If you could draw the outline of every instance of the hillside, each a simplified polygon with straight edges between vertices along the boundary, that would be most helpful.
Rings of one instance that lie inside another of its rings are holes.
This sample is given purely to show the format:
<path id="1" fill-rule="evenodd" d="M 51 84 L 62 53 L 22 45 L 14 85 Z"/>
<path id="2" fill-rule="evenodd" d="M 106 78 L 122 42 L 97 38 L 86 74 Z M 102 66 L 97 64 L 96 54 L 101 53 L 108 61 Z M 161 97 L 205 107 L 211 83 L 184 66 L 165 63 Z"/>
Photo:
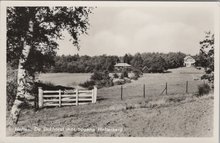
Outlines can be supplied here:
<path id="1" fill-rule="evenodd" d="M 135 137 L 139 136 L 148 137 L 162 136 L 167 137 L 184 137 L 188 136 L 193 137 L 208 137 L 213 135 L 213 96 L 206 96 L 199 98 L 189 95 L 178 95 L 173 97 L 167 96 L 159 99 L 154 98 L 146 100 L 127 100 L 123 102 L 119 101 L 114 104 L 115 105 L 98 103 L 93 105 L 87 105 L 75 107 L 68 107 L 44 109 L 37 112 L 29 110 L 23 111 L 19 122 L 16 128 L 23 128 L 23 131 L 17 131 L 16 133 L 10 132 L 9 127 L 7 131 L 7 135 L 11 136 L 126 136 L 124 137 L 131 136 Z M 36 127 L 42 131 L 36 131 Z"/>

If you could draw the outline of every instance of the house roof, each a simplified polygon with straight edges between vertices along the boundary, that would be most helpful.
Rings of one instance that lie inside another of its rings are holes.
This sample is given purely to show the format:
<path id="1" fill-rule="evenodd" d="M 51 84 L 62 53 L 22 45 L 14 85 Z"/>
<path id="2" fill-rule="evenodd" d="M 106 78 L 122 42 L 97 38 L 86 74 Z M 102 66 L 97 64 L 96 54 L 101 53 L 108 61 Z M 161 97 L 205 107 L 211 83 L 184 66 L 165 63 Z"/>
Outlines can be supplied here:
<path id="1" fill-rule="evenodd" d="M 184 62 L 188 62 L 195 63 L 196 62 L 194 58 L 190 56 L 186 56 L 184 59 Z"/>
<path id="2" fill-rule="evenodd" d="M 117 64 L 113 66 L 118 67 L 130 67 L 132 66 L 126 63 L 117 63 Z"/>
<path id="3" fill-rule="evenodd" d="M 193 59 L 191 56 L 187 56 L 183 59 L 185 60 L 189 58 L 192 59 Z"/>

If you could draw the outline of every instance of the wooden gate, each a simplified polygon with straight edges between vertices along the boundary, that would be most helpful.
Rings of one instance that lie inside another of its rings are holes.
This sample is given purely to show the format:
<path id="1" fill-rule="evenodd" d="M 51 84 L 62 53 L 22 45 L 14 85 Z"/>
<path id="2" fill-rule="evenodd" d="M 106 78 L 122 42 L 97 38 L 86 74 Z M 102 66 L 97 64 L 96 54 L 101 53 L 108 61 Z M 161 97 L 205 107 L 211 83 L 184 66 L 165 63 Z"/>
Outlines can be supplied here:
<path id="1" fill-rule="evenodd" d="M 48 106 L 60 106 L 58 107 L 69 105 L 75 105 L 75 106 L 79 105 L 92 103 L 96 103 L 97 99 L 97 87 L 94 86 L 94 89 L 90 90 L 79 89 L 69 90 L 63 90 L 65 91 L 59 90 L 43 90 L 40 86 L 38 89 L 38 104 L 39 108 L 45 107 Z"/>

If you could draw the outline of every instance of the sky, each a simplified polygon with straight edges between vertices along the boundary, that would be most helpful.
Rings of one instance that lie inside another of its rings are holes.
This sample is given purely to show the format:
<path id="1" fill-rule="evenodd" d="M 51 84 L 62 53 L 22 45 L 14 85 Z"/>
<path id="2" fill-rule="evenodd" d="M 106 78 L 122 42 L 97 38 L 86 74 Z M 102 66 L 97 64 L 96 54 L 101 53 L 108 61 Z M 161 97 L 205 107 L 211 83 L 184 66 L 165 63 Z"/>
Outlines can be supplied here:
<path id="1" fill-rule="evenodd" d="M 172 6 L 165 6 L 167 7 L 159 6 L 153 7 L 97 7 L 89 17 L 91 26 L 88 31 L 88 35 L 84 35 L 80 36 L 80 50 L 78 51 L 76 47 L 74 47 L 69 39 L 71 38 L 66 31 L 64 32 L 65 38 L 58 41 L 59 46 L 58 55 L 73 55 L 77 53 L 80 55 L 87 55 L 92 56 L 105 54 L 108 55 L 115 55 L 122 56 L 126 53 L 134 54 L 138 52 L 161 52 L 165 53 L 172 52 L 181 52 L 193 55 L 198 54 L 200 49 L 199 42 L 205 37 L 205 31 L 210 31 L 214 32 L 214 10 L 209 7 L 201 6 L 203 7 L 181 6 L 176 7 Z"/>

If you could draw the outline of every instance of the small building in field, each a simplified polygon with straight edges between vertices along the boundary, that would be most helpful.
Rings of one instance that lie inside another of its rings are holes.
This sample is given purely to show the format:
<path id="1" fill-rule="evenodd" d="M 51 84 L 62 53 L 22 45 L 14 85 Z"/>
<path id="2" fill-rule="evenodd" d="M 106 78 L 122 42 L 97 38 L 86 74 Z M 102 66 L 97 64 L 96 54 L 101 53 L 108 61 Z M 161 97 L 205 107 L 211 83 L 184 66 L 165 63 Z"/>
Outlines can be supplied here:
<path id="1" fill-rule="evenodd" d="M 126 63 L 117 63 L 115 66 L 114 64 L 115 70 L 119 71 L 123 71 L 121 70 L 127 69 L 127 70 L 131 68 L 132 68 L 132 66 Z"/>
<path id="2" fill-rule="evenodd" d="M 195 59 L 190 56 L 186 56 L 184 59 L 184 66 L 186 67 L 190 67 L 195 65 Z"/>

